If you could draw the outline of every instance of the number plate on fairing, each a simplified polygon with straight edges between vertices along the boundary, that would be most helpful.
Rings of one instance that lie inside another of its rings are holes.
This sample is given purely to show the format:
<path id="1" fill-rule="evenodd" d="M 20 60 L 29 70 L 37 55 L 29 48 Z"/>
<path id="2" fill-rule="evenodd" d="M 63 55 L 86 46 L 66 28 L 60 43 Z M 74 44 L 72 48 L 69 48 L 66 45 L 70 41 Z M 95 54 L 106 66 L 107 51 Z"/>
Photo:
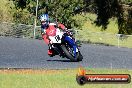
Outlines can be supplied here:
<path id="1" fill-rule="evenodd" d="M 61 43 L 61 37 L 62 39 L 63 32 L 62 32 L 58 29 L 56 29 L 56 35 L 54 36 L 49 36 L 50 41 L 53 43 Z"/>

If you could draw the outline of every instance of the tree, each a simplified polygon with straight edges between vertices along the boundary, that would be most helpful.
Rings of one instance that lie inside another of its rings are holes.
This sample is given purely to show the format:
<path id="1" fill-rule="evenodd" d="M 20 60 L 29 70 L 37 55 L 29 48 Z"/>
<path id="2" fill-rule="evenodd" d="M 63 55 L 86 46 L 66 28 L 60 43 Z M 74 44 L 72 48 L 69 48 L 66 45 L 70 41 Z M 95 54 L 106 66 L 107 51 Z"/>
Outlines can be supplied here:
<path id="1" fill-rule="evenodd" d="M 106 29 L 108 24 L 109 24 L 109 21 L 108 20 L 113 17 L 116 17 L 118 22 L 119 35 L 120 34 L 132 34 L 132 25 L 131 27 L 132 21 L 132 7 L 128 5 L 128 8 L 126 9 L 125 10 L 126 6 L 126 5 L 124 6 L 122 1 L 125 1 L 123 0 L 95 0 L 95 1 L 97 8 L 97 16 L 98 16 L 96 21 L 95 22 L 97 26 L 102 26 L 103 29 Z M 129 3 L 130 5 L 129 0 L 126 0 L 128 1 L 124 3 Z M 132 2 L 131 0 L 130 0 L 131 4 Z"/>
<path id="2" fill-rule="evenodd" d="M 75 23 L 73 19 L 72 20 L 72 16 L 74 16 L 78 10 L 78 13 L 80 9 L 81 10 L 80 8 L 84 7 L 83 6 L 83 1 L 81 0 L 39 0 L 38 16 L 43 13 L 47 13 L 51 16 L 50 17 L 55 19 L 58 18 L 60 22 L 64 23 L 66 26 L 70 28 Z M 25 10 L 23 9 L 26 9 L 30 12 L 28 13 L 35 15 L 35 6 L 36 0 L 14 0 L 14 3 L 17 9 L 21 9 L 21 12 Z"/>
<path id="3" fill-rule="evenodd" d="M 75 14 L 82 12 L 91 12 L 97 14 L 97 18 L 95 22 L 96 25 L 98 26 L 102 26 L 102 29 L 106 30 L 108 23 L 109 25 L 109 19 L 115 17 L 113 18 L 117 18 L 119 33 L 122 34 L 132 34 L 132 0 L 39 0 L 38 16 L 43 13 L 47 13 L 51 16 L 50 17 L 55 19 L 58 18 L 60 22 L 64 23 L 68 28 L 70 28 L 74 26 L 78 26 L 72 18 Z M 16 18 L 16 21 L 19 22 L 26 23 L 26 24 L 32 22 L 31 17 L 35 17 L 36 0 L 13 0 L 17 10 L 14 14 L 14 18 Z M 38 22 L 39 24 L 39 21 Z"/>

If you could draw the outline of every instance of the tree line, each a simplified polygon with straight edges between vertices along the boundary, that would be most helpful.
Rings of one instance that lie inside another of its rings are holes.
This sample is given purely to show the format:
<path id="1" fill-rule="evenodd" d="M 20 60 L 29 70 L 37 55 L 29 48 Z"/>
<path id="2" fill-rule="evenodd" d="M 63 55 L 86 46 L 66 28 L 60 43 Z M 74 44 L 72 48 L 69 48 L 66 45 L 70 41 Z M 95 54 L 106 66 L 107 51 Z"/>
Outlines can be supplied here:
<path id="1" fill-rule="evenodd" d="M 109 19 L 115 17 L 113 18 L 117 18 L 118 27 L 120 35 L 121 34 L 132 34 L 132 0 L 39 0 L 38 11 L 38 16 L 44 13 L 48 13 L 49 14 L 51 18 L 56 19 L 56 18 L 60 20 L 59 21 L 63 23 L 69 28 L 73 27 L 74 26 L 79 26 L 79 24 L 76 24 L 75 20 L 71 18 L 74 16 L 74 15 L 84 13 L 90 12 L 91 13 L 97 14 L 97 18 L 94 22 L 97 26 L 101 26 L 104 30 L 106 29 L 108 24 L 109 24 Z M 13 15 L 15 22 L 19 23 L 19 22 L 27 24 L 33 24 L 34 22 L 36 7 L 36 1 L 38 0 L 12 0 L 15 6 L 16 11 L 15 11 Z M 39 21 L 36 23 L 40 24 Z"/>

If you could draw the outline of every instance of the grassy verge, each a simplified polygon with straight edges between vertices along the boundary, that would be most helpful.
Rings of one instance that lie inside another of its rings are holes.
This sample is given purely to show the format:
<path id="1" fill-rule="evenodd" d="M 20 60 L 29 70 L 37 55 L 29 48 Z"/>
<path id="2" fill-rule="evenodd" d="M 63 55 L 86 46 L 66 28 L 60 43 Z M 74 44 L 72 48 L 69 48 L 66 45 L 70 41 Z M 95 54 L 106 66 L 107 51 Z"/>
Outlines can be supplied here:
<path id="1" fill-rule="evenodd" d="M 103 30 L 102 28 L 95 25 L 94 21 L 96 20 L 97 16 L 96 14 L 88 13 L 87 13 L 83 15 L 78 15 L 78 14 L 73 17 L 73 18 L 76 22 L 76 23 L 80 25 L 81 29 L 85 31 L 98 32 L 106 33 L 117 34 L 118 32 L 118 27 L 117 22 L 115 18 L 111 18 L 109 21 L 109 23 L 107 27 L 107 29 Z"/>
<path id="2" fill-rule="evenodd" d="M 118 40 L 118 37 L 116 35 L 118 32 L 118 26 L 115 18 L 113 18 L 109 20 L 109 24 L 106 30 L 102 30 L 101 27 L 97 27 L 94 23 L 94 20 L 95 22 L 97 16 L 94 14 L 88 13 L 84 15 L 77 15 L 73 18 L 77 21 L 77 23 L 81 25 L 82 30 L 78 30 L 78 34 L 77 32 L 76 37 L 78 40 L 85 41 L 89 41 L 91 43 L 100 43 L 112 45 L 123 47 L 127 47 L 132 48 L 132 36 L 127 36 L 122 38 L 124 39 Z"/>
<path id="3" fill-rule="evenodd" d="M 132 88 L 132 84 L 131 83 L 129 84 L 87 84 L 83 86 L 78 85 L 76 82 L 76 78 L 75 78 L 78 71 L 78 69 L 70 69 L 68 70 L 0 70 L 0 80 L 1 80 L 0 84 L 0 88 L 83 88 L 81 87 L 86 88 Z M 119 73 L 120 74 L 128 74 L 132 75 L 132 70 L 114 69 L 87 69 L 87 73 L 90 74 L 99 74 L 97 73 L 103 74 L 107 74 L 107 73 L 111 74 L 115 74 Z"/>
<path id="4" fill-rule="evenodd" d="M 105 44 L 117 46 L 121 47 L 125 47 L 132 48 L 132 36 L 129 36 L 123 37 L 119 39 L 119 37 L 117 35 L 111 34 L 100 33 L 90 32 L 82 30 L 78 32 L 80 33 L 77 35 L 76 36 L 77 40 L 85 41 L 89 41 L 89 43 L 94 43 L 99 44 L 97 43 L 101 44 Z"/>

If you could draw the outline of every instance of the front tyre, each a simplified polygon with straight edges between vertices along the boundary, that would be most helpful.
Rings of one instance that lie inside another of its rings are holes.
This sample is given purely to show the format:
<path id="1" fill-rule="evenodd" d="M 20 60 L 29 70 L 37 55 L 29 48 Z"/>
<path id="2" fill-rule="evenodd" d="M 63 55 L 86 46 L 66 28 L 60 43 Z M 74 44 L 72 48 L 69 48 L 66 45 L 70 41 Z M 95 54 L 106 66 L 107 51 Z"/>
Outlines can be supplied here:
<path id="1" fill-rule="evenodd" d="M 71 54 L 68 50 L 65 45 L 61 45 L 61 47 L 65 54 L 67 58 L 74 62 L 82 61 L 82 56 L 80 52 L 78 52 L 76 58 L 74 58 L 73 54 Z"/>
<path id="2" fill-rule="evenodd" d="M 82 61 L 83 57 L 80 51 L 78 53 L 78 58 L 77 59 L 78 61 Z"/>

